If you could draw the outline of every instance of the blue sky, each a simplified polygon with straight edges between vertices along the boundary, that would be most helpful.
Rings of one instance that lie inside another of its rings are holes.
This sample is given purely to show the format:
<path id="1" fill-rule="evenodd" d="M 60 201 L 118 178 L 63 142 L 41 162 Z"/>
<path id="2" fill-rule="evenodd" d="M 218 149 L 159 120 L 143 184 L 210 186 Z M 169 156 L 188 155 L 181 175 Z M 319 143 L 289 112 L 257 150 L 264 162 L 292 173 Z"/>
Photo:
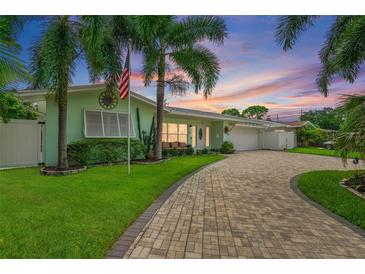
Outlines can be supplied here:
<path id="1" fill-rule="evenodd" d="M 335 106 L 340 95 L 346 93 L 357 93 L 364 92 L 364 72 L 354 84 L 348 84 L 341 80 L 337 80 L 331 85 L 329 97 L 325 98 L 319 93 L 315 84 L 315 80 L 320 67 L 318 52 L 325 39 L 326 33 L 335 17 L 323 16 L 317 21 L 314 27 L 305 32 L 298 40 L 293 50 L 285 52 L 275 43 L 274 35 L 278 17 L 274 16 L 224 16 L 227 26 L 229 35 L 223 46 L 218 47 L 207 43 L 203 43 L 217 54 L 221 65 L 220 79 L 210 98 L 204 99 L 202 94 L 195 94 L 192 90 L 187 92 L 185 96 L 175 96 L 166 91 L 168 105 L 216 112 L 220 112 L 226 108 L 236 107 L 241 110 L 251 105 L 260 104 L 269 108 L 269 115 L 275 119 L 279 115 L 280 120 L 296 120 L 301 111 L 329 106 Z M 29 49 L 42 32 L 43 26 L 40 22 L 32 22 L 25 26 L 23 33 L 18 37 L 23 48 L 22 57 L 28 63 L 30 54 Z M 155 100 L 155 85 L 144 87 L 141 77 L 141 55 L 132 54 L 132 70 L 134 75 L 131 85 L 133 90 Z M 84 61 L 79 60 L 73 81 L 73 85 L 85 84 L 89 83 L 88 73 Z"/>

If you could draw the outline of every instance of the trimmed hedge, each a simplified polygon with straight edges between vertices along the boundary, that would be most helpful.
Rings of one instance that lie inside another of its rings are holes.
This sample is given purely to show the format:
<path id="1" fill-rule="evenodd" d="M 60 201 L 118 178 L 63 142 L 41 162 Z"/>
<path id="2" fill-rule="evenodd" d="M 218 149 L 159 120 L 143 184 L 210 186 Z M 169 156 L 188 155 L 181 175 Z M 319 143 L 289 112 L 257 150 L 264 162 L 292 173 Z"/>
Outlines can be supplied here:
<path id="1" fill-rule="evenodd" d="M 187 147 L 183 149 L 178 149 L 174 148 L 168 149 L 163 149 L 162 152 L 162 156 L 165 157 L 171 157 L 187 155 L 192 155 L 194 154 L 194 150 L 193 148 L 188 146 L 189 147 Z"/>
<path id="2" fill-rule="evenodd" d="M 84 165 L 89 165 L 105 163 L 111 163 L 116 162 L 127 161 L 127 148 L 128 146 L 126 138 L 117 138 L 113 139 L 99 138 L 94 139 L 85 139 L 78 141 L 72 143 L 68 145 L 68 153 L 69 161 Z M 131 160 L 138 160 L 145 159 L 145 155 L 144 153 L 145 147 L 140 141 L 135 139 L 131 139 Z"/>
<path id="3" fill-rule="evenodd" d="M 225 141 L 222 145 L 220 151 L 221 153 L 226 154 L 230 154 L 234 153 L 234 147 L 233 143 L 229 141 Z"/>

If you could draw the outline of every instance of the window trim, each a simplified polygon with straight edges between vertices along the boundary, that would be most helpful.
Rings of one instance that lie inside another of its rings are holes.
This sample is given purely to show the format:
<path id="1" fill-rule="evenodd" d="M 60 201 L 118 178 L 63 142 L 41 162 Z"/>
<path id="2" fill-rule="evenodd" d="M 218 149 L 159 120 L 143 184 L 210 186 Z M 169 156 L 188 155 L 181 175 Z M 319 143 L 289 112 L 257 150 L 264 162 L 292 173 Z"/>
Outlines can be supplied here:
<path id="1" fill-rule="evenodd" d="M 84 118 L 84 134 L 85 138 L 128 138 L 128 136 L 122 136 L 121 133 L 120 129 L 119 116 L 118 114 L 126 114 L 128 117 L 128 112 L 113 111 L 96 109 L 92 109 L 84 108 L 84 114 L 83 112 Z M 86 122 L 86 113 L 87 111 L 92 112 L 97 112 L 101 113 L 101 124 L 102 126 L 103 136 L 91 136 L 87 135 Z M 103 113 L 115 113 L 117 117 L 118 126 L 119 136 L 105 136 L 104 122 L 103 117 Z M 132 113 L 130 114 L 131 118 L 131 133 L 130 137 L 134 138 L 136 137 Z"/>
<path id="2" fill-rule="evenodd" d="M 205 129 L 204 136 L 205 134 L 204 139 L 205 139 L 204 142 L 204 146 L 206 147 L 210 147 L 210 141 L 211 143 L 210 137 L 211 133 L 210 135 L 210 126 L 205 126 Z M 208 139 L 208 146 L 207 144 L 206 140 L 207 141 Z M 208 136 L 207 133 L 207 129 L 208 131 Z"/>

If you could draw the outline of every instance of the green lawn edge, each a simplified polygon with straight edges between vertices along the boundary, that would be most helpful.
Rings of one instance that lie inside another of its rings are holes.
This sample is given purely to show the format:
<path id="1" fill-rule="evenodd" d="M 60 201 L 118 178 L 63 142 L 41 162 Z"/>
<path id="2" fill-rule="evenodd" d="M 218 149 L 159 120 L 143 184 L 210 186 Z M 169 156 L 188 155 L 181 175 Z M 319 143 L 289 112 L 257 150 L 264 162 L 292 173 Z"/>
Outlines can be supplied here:
<path id="1" fill-rule="evenodd" d="M 333 213 L 344 218 L 351 223 L 365 230 L 365 200 L 339 185 L 342 179 L 350 177 L 354 171 L 312 171 L 310 172 L 304 173 L 298 176 L 297 181 L 297 186 L 300 191 L 311 200 L 331 211 Z"/>
<path id="2" fill-rule="evenodd" d="M 86 172 L 74 175 L 53 177 L 40 175 L 39 168 L 28 168 L 0 170 L 0 192 L 2 196 L 0 200 L 0 258 L 104 258 L 109 249 L 126 229 L 166 190 L 176 182 L 203 167 L 226 158 L 222 155 L 198 155 L 177 157 L 159 164 L 147 165 L 132 165 L 131 175 L 127 177 L 127 165 L 116 165 L 90 168 Z"/>
<path id="3" fill-rule="evenodd" d="M 295 147 L 297 148 L 288 149 L 287 152 L 292 153 L 297 153 L 306 154 L 317 155 L 333 157 L 337 157 L 339 158 L 341 157 L 337 151 L 336 150 L 332 150 L 316 147 Z M 350 153 L 349 156 L 349 158 L 360 158 L 360 154 L 358 153 Z"/>

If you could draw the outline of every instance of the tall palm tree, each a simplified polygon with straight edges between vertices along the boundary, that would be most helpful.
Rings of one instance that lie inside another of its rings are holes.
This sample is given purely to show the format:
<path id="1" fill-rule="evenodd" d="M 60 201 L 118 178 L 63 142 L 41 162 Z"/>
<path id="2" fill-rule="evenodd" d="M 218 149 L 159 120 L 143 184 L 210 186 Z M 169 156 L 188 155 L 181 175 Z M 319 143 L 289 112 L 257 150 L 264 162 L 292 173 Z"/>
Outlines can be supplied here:
<path id="1" fill-rule="evenodd" d="M 20 45 L 17 43 L 16 39 L 19 32 L 22 29 L 24 21 L 21 17 L 17 16 L 0 16 L 0 91 L 3 91 L 8 85 L 18 81 L 25 80 L 27 75 L 26 68 L 22 60 L 18 56 L 21 49 Z"/>
<path id="2" fill-rule="evenodd" d="M 327 96 L 329 91 L 328 89 L 334 77 L 340 76 L 350 83 L 353 83 L 358 76 L 361 64 L 365 62 L 365 16 L 336 16 L 335 21 L 330 28 L 327 34 L 326 40 L 319 54 L 322 66 L 321 70 L 316 81 L 319 88 L 320 92 Z M 276 33 L 276 41 L 283 46 L 283 50 L 286 51 L 293 48 L 297 39 L 301 33 L 314 25 L 319 16 L 282 16 L 279 21 Z"/>
<path id="3" fill-rule="evenodd" d="M 140 16 L 135 18 L 134 25 L 137 34 L 138 42 L 142 44 L 144 81 L 146 86 L 150 85 L 153 79 L 157 79 L 157 90 L 156 94 L 157 108 L 156 142 L 155 149 L 155 155 L 157 159 L 161 159 L 162 155 L 161 147 L 162 139 L 162 128 L 165 86 L 168 86 L 173 93 L 183 94 L 192 84 L 197 94 L 201 90 L 203 90 L 204 97 L 208 97 L 211 93 L 218 79 L 220 70 L 218 60 L 215 54 L 210 50 L 199 43 L 205 40 L 208 40 L 218 45 L 223 44 L 224 39 L 227 35 L 225 22 L 222 18 L 214 16 L 189 16 L 179 21 L 175 16 Z M 171 77 L 166 77 L 170 64 L 182 73 L 171 73 Z"/>
<path id="4" fill-rule="evenodd" d="M 31 71 L 33 78 L 33 88 L 47 88 L 50 93 L 54 93 L 58 106 L 58 168 L 63 169 L 68 168 L 67 153 L 67 91 L 73 75 L 76 63 L 76 60 L 80 50 L 80 45 L 78 37 L 78 31 L 75 24 L 69 20 L 69 16 L 56 16 L 48 19 L 47 28 L 32 49 L 32 56 Z"/>
<path id="5" fill-rule="evenodd" d="M 33 88 L 45 88 L 55 95 L 55 99 L 58 104 L 58 168 L 63 169 L 68 168 L 67 153 L 67 94 L 69 85 L 72 83 L 76 62 L 81 58 L 85 58 L 88 63 L 91 79 L 94 80 L 102 75 L 106 80 L 107 89 L 111 90 L 115 85 L 122 67 L 123 45 L 123 32 L 115 33 L 115 31 L 122 28 L 122 19 L 118 18 L 112 19 L 118 22 L 113 22 L 120 28 L 110 29 L 112 18 L 104 16 L 84 16 L 80 17 L 70 16 L 53 16 L 47 18 L 46 28 L 42 35 L 32 48 L 32 57 L 31 66 L 32 84 Z M 120 58 L 109 58 L 116 56 Z M 116 38 L 112 35 L 118 35 Z"/>

